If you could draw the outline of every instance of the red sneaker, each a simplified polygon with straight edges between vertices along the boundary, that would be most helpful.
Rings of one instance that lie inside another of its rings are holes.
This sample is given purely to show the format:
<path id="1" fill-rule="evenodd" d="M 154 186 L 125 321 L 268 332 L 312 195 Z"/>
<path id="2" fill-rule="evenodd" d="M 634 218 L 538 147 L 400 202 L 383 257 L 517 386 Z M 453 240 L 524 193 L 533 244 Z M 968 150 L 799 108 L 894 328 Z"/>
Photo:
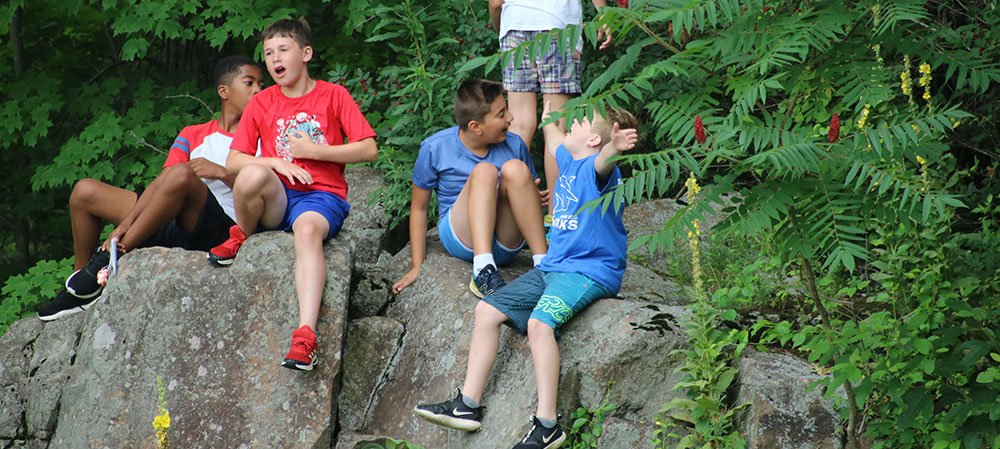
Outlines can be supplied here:
<path id="1" fill-rule="evenodd" d="M 283 361 L 282 366 L 290 369 L 311 371 L 318 360 L 314 352 L 317 347 L 316 340 L 316 335 L 308 325 L 304 325 L 293 331 L 291 349 Z"/>
<path id="2" fill-rule="evenodd" d="M 207 256 L 210 261 L 221 266 L 227 266 L 232 264 L 236 255 L 238 250 L 247 238 L 237 224 L 230 227 L 230 238 L 221 244 L 211 249 Z"/>

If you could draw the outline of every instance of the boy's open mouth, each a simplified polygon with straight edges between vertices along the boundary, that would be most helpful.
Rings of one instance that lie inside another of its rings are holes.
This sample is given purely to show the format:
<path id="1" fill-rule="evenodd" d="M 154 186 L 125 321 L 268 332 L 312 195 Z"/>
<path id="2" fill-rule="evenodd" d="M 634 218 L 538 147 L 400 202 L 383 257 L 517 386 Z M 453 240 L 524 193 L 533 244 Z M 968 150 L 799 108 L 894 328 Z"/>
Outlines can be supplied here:
<path id="1" fill-rule="evenodd" d="M 276 66 L 274 70 L 276 75 L 282 75 L 285 71 L 286 69 L 282 66 Z"/>

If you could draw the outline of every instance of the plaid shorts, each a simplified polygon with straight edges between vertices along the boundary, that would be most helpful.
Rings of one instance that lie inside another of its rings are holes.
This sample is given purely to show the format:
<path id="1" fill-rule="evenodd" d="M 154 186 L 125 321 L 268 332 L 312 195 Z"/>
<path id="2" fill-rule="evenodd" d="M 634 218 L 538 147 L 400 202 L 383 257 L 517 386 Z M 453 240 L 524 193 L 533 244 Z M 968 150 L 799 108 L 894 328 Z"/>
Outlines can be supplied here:
<path id="1" fill-rule="evenodd" d="M 531 61 L 530 56 L 526 51 L 520 61 L 511 61 L 503 70 L 503 85 L 507 91 L 517 92 L 566 93 L 566 94 L 581 93 L 580 78 L 580 51 L 575 49 L 568 50 L 564 55 L 560 53 L 557 39 L 552 39 L 548 52 Z M 510 30 L 500 41 L 501 52 L 506 52 L 534 39 L 541 31 L 526 31 Z"/>

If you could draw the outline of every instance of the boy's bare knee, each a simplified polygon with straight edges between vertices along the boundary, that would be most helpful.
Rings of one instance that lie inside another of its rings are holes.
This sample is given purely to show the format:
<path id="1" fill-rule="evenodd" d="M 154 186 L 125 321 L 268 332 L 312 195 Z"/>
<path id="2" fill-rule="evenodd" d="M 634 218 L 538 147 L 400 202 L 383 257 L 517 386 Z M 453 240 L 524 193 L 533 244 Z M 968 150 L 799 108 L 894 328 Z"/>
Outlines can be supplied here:
<path id="1" fill-rule="evenodd" d="M 529 340 L 533 340 L 542 337 L 554 336 L 554 329 L 547 324 L 535 318 L 530 318 L 528 321 L 528 336 Z"/>
<path id="2" fill-rule="evenodd" d="M 166 188 L 171 190 L 180 189 L 187 185 L 193 185 L 193 183 L 203 184 L 200 179 L 191 167 L 186 164 L 178 164 L 171 167 L 164 177 L 163 181 Z"/>
<path id="3" fill-rule="evenodd" d="M 483 325 L 493 324 L 498 326 L 507 320 L 507 316 L 495 307 L 484 301 L 479 301 L 476 306 L 474 314 L 476 323 Z"/>
<path id="4" fill-rule="evenodd" d="M 70 202 L 71 207 L 79 207 L 88 203 L 98 195 L 99 188 L 103 183 L 94 179 L 89 178 L 85 178 L 76 182 L 71 193 L 69 202 Z"/>
<path id="5" fill-rule="evenodd" d="M 492 164 L 483 162 L 476 165 L 473 169 L 469 176 L 470 180 L 474 182 L 491 182 L 495 184 L 499 176 L 499 173 L 496 167 Z"/>
<path id="6" fill-rule="evenodd" d="M 500 171 L 501 182 L 518 182 L 529 181 L 533 183 L 533 178 L 530 170 L 524 162 L 518 159 L 512 159 L 503 164 Z"/>
<path id="7" fill-rule="evenodd" d="M 243 168 L 234 180 L 233 189 L 234 192 L 247 193 L 258 191 L 266 184 L 268 178 L 271 174 L 271 170 L 257 164 L 251 164 Z"/>
<path id="8" fill-rule="evenodd" d="M 326 228 L 323 217 L 317 213 L 315 216 L 304 214 L 293 222 L 292 228 L 294 236 L 297 240 L 303 239 L 308 240 L 322 240 L 326 233 Z"/>

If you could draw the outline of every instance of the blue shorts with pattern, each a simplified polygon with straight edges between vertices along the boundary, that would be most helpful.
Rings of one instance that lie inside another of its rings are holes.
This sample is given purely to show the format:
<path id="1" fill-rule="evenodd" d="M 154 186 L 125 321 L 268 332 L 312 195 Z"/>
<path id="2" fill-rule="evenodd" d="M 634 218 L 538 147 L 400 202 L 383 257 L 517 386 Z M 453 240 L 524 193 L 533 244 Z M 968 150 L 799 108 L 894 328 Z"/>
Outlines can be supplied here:
<path id="1" fill-rule="evenodd" d="M 533 269 L 491 295 L 486 296 L 483 300 L 508 316 L 509 320 L 505 323 L 522 334 L 527 333 L 528 319 L 534 318 L 548 325 L 557 331 L 559 327 L 595 300 L 614 296 L 610 290 L 586 276 L 578 273 L 549 272 Z"/>
<path id="2" fill-rule="evenodd" d="M 567 48 L 565 52 L 560 52 L 558 40 L 552 38 L 548 51 L 532 60 L 528 51 L 524 53 L 523 57 L 516 61 L 512 60 L 503 70 L 503 84 L 505 89 L 512 92 L 524 92 L 559 93 L 572 94 L 581 92 L 580 75 L 580 52 L 573 48 Z M 510 30 L 500 41 L 501 52 L 506 52 L 534 39 L 539 34 L 545 31 L 528 31 Z"/>
<path id="3" fill-rule="evenodd" d="M 450 224 L 450 215 L 452 208 L 445 213 L 445 216 L 439 219 L 438 226 L 439 237 L 442 244 L 448 253 L 453 256 L 469 262 L 473 260 L 474 254 L 473 249 L 469 248 L 458 238 Z M 511 249 L 501 244 L 495 235 L 494 237 L 491 250 L 494 258 L 494 262 L 498 265 L 505 265 L 514 259 L 524 246 L 524 240 L 517 248 Z"/>
<path id="4" fill-rule="evenodd" d="M 287 202 L 285 212 L 281 222 L 273 230 L 292 231 L 294 222 L 305 212 L 317 212 L 325 218 L 329 225 L 329 230 L 324 240 L 328 240 L 337 234 L 341 228 L 349 212 L 350 206 L 344 199 L 332 193 L 324 191 L 297 191 L 284 186 Z"/>

